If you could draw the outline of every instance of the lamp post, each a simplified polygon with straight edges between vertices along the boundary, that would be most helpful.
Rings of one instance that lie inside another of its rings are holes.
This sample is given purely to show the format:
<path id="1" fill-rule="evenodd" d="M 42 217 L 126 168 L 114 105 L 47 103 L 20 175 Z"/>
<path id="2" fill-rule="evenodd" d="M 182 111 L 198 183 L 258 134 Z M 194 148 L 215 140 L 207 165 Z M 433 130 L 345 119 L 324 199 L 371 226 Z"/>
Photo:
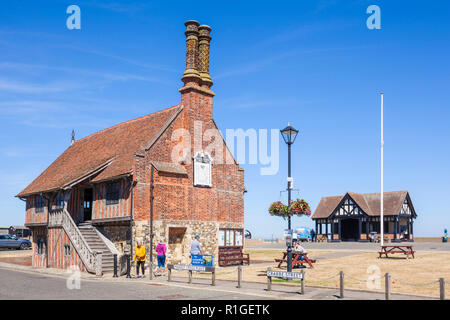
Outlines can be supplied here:
<path id="1" fill-rule="evenodd" d="M 291 146 L 294 142 L 299 131 L 294 128 L 288 122 L 288 126 L 280 131 L 283 138 L 285 142 L 288 146 L 288 181 L 287 185 L 288 197 L 288 206 L 290 205 L 291 199 L 291 191 L 293 187 L 293 180 L 291 176 Z M 287 262 L 287 271 L 290 272 L 292 271 L 292 237 L 287 244 L 287 255 L 288 253 Z M 289 215 L 288 220 L 288 228 L 290 234 L 291 232 L 291 218 Z"/>

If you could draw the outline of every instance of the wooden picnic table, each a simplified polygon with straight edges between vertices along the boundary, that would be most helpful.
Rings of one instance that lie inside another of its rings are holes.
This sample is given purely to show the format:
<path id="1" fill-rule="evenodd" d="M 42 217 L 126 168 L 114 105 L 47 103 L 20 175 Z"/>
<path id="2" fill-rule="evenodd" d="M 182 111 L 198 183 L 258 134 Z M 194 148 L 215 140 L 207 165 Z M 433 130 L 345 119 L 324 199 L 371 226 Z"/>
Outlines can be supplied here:
<path id="1" fill-rule="evenodd" d="M 317 261 L 309 258 L 307 253 L 305 252 L 292 252 L 292 269 L 296 266 L 305 264 L 305 263 L 309 264 L 310 268 L 313 268 L 313 264 Z M 275 262 L 279 262 L 278 267 L 279 269 L 284 261 L 285 262 L 287 263 L 287 252 L 286 250 L 283 254 L 283 258 L 281 259 L 275 259 Z M 305 258 L 302 261 L 301 257 Z"/>
<path id="2" fill-rule="evenodd" d="M 411 255 L 414 259 L 414 253 L 413 246 L 411 245 L 384 245 L 380 247 L 382 248 L 379 252 L 379 258 L 381 258 L 383 254 L 384 254 L 386 258 L 388 258 L 388 254 L 401 253 L 405 254 L 407 258 L 408 259 Z"/>

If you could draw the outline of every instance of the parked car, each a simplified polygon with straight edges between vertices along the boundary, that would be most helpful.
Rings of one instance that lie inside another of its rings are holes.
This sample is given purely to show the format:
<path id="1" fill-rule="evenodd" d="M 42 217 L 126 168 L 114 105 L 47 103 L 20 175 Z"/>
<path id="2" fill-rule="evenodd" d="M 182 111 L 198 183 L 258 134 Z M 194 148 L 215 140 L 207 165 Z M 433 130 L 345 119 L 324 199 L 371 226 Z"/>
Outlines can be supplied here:
<path id="1" fill-rule="evenodd" d="M 306 227 L 302 227 L 295 230 L 295 232 L 297 241 L 305 242 L 312 241 L 312 237 L 311 230 L 313 229 Z"/>
<path id="2" fill-rule="evenodd" d="M 7 234 L 0 234 L 0 248 L 20 249 L 23 250 L 30 248 L 31 248 L 31 243 L 29 240 L 25 239 L 21 239 L 11 235 Z"/>

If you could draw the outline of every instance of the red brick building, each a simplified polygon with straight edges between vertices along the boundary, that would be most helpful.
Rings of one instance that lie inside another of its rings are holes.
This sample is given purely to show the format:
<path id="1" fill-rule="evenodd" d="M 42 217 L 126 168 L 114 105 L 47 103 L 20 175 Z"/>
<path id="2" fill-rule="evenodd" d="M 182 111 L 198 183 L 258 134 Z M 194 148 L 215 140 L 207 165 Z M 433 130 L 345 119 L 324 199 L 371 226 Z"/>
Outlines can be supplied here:
<path id="1" fill-rule="evenodd" d="M 77 264 L 82 270 L 94 272 L 99 265 L 96 251 L 102 252 L 102 267 L 107 270 L 112 267 L 112 254 L 121 255 L 134 246 L 137 239 L 142 239 L 149 253 L 150 239 L 150 212 L 153 207 L 154 244 L 160 240 L 168 244 L 168 261 L 174 263 L 187 263 L 190 243 L 195 233 L 200 235 L 204 253 L 214 254 L 216 263 L 220 247 L 243 246 L 244 210 L 244 172 L 234 160 L 213 120 L 213 100 L 212 83 L 209 72 L 210 27 L 201 26 L 195 21 L 187 21 L 186 26 L 186 69 L 182 78 L 181 101 L 178 105 L 108 128 L 76 141 L 41 174 L 17 196 L 26 201 L 26 224 L 33 232 L 33 266 L 65 268 Z"/>

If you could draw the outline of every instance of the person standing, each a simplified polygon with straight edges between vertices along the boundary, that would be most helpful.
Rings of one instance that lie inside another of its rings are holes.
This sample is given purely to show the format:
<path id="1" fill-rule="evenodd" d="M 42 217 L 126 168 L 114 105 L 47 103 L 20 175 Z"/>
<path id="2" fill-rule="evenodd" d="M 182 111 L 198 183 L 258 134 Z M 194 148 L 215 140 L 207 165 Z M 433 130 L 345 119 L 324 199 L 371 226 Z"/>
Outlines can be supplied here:
<path id="1" fill-rule="evenodd" d="M 311 229 L 311 238 L 312 242 L 316 242 L 316 234 L 314 229 Z"/>
<path id="2" fill-rule="evenodd" d="M 155 251 L 156 249 L 157 256 L 158 266 L 157 270 L 165 269 L 166 252 L 167 250 L 166 245 L 160 241 L 159 241 L 157 245 Z"/>
<path id="3" fill-rule="evenodd" d="M 136 261 L 136 277 L 139 278 L 141 277 L 139 274 L 139 269 L 140 267 L 142 271 L 142 278 L 146 277 L 145 276 L 145 270 L 146 252 L 145 248 L 142 244 L 142 241 L 139 240 L 135 249 L 135 253 L 134 256 L 133 261 Z"/>
<path id="4" fill-rule="evenodd" d="M 190 254 L 191 256 L 194 255 L 202 254 L 202 250 L 201 245 L 199 241 L 200 237 L 199 235 L 195 235 L 195 237 L 193 241 L 191 243 Z"/>

